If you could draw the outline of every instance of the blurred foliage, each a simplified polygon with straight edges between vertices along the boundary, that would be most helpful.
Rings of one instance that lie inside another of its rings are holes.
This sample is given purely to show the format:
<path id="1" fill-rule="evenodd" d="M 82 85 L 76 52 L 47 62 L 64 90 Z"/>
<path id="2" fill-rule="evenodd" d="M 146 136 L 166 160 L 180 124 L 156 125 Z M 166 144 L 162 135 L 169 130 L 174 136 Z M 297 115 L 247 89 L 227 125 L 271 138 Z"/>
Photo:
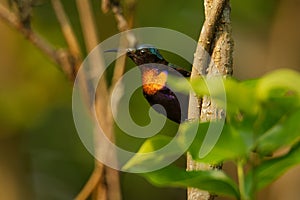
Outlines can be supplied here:
<path id="1" fill-rule="evenodd" d="M 22 39 L 14 33 L 11 34 L 16 38 L 15 45 L 12 50 L 14 54 L 8 56 L 12 56 L 8 62 L 1 64 L 2 80 L 0 97 L 0 108 L 1 114 L 0 118 L 2 123 L 7 124 L 2 128 L 12 129 L 12 132 L 17 131 L 19 129 L 27 128 L 34 124 L 38 118 L 40 113 L 50 105 L 53 104 L 66 102 L 71 93 L 71 85 L 63 74 L 52 66 L 49 62 L 45 62 L 46 58 L 32 46 Z"/>
<path id="2" fill-rule="evenodd" d="M 50 110 L 39 117 L 37 126 L 30 129 L 27 137 L 24 140 L 24 145 L 30 147 L 28 153 L 30 157 L 31 165 L 31 173 L 32 186 L 34 190 L 34 198 L 37 199 L 53 200 L 66 199 L 73 199 L 86 181 L 87 181 L 87 175 L 91 173 L 93 169 L 93 159 L 82 144 L 77 134 L 74 126 L 72 126 L 73 122 L 70 104 L 66 105 L 57 105 L 54 107 L 48 109 Z"/>
<path id="3" fill-rule="evenodd" d="M 233 0 L 231 1 L 232 13 L 232 18 L 235 20 L 232 20 L 233 24 L 237 24 L 241 26 L 249 27 L 256 26 L 263 26 L 267 25 L 269 20 L 271 20 L 274 13 L 275 9 L 279 2 L 278 0 L 268 0 L 264 1 L 256 0 L 251 1 L 249 0 L 241 1 L 237 0 Z"/>
<path id="4" fill-rule="evenodd" d="M 149 164 L 161 163 L 162 160 L 168 160 L 176 151 L 185 152 L 186 143 L 190 141 L 194 131 L 198 129 L 197 134 L 188 150 L 195 161 L 213 164 L 217 164 L 225 162 L 235 162 L 238 170 L 239 186 L 222 171 L 195 171 L 187 172 L 185 168 L 178 168 L 171 165 L 156 171 L 142 174 L 152 183 L 162 186 L 185 187 L 196 187 L 216 194 L 234 197 L 241 200 L 254 199 L 256 192 L 270 184 L 290 168 L 300 163 L 299 155 L 300 149 L 300 127 L 299 123 L 300 113 L 300 73 L 290 70 L 284 69 L 273 72 L 255 80 L 240 82 L 231 78 L 223 79 L 223 84 L 218 84 L 218 78 L 200 78 L 191 81 L 192 88 L 198 96 L 210 95 L 220 107 L 226 108 L 226 121 L 215 144 L 211 139 L 206 141 L 213 148 L 205 154 L 201 154 L 202 147 L 208 144 L 204 140 L 212 133 L 208 131 L 210 126 L 223 125 L 222 121 L 202 122 L 186 122 L 181 125 L 175 138 L 168 136 L 154 136 L 145 141 L 135 156 L 123 168 L 127 170 L 148 169 Z M 189 92 L 190 88 L 185 86 L 184 81 L 177 78 L 171 82 L 178 90 Z M 157 151 L 175 140 L 176 149 L 164 152 Z M 270 157 L 284 148 L 288 151 L 274 157 Z M 151 156 L 143 155 L 142 154 L 152 152 Z M 247 174 L 244 170 L 247 163 Z"/>

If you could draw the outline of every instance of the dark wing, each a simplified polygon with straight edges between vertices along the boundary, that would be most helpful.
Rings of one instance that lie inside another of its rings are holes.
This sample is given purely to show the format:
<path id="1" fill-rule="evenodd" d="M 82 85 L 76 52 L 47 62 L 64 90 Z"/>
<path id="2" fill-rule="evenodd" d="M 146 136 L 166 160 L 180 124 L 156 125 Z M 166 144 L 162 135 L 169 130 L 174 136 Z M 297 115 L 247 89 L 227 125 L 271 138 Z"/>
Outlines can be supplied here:
<path id="1" fill-rule="evenodd" d="M 190 77 L 191 73 L 191 72 L 186 70 L 171 63 L 169 63 L 168 66 L 169 66 L 179 72 L 179 73 L 185 77 Z"/>
<path id="2" fill-rule="evenodd" d="M 177 123 L 179 123 L 187 119 L 188 98 L 188 96 L 180 93 L 176 93 L 176 96 L 169 88 L 165 87 L 164 88 L 160 90 L 156 93 L 153 95 L 148 95 L 144 93 L 144 95 L 147 100 L 151 106 L 156 104 L 160 104 L 163 108 L 159 107 L 154 107 L 154 109 L 158 112 L 164 114 L 166 111 L 167 118 Z M 163 109 L 164 107 L 165 111 Z"/>

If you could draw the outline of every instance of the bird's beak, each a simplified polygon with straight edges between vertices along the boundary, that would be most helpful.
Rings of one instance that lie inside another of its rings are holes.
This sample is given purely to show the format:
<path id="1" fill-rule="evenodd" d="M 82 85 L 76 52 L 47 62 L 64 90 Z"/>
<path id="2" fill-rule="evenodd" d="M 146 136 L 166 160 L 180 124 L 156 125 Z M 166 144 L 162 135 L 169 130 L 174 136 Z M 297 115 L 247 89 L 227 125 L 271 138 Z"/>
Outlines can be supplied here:
<path id="1" fill-rule="evenodd" d="M 120 52 L 120 49 L 108 49 L 110 50 L 105 50 L 104 53 L 111 52 Z"/>
<path id="2" fill-rule="evenodd" d="M 113 52 L 121 54 L 127 54 L 128 56 L 130 55 L 134 55 L 136 49 L 134 48 L 128 48 L 124 49 L 113 49 L 105 50 L 104 53 Z"/>

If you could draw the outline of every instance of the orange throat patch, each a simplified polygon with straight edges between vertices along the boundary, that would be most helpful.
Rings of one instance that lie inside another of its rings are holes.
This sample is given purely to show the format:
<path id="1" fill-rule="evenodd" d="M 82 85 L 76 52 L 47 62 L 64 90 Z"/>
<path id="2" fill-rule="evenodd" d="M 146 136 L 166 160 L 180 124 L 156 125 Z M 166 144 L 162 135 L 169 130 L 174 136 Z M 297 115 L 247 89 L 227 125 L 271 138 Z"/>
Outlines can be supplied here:
<path id="1" fill-rule="evenodd" d="M 155 69 L 149 69 L 142 72 L 142 76 L 143 90 L 146 94 L 150 95 L 154 95 L 157 91 L 161 90 L 165 85 L 167 80 L 167 73 L 168 72 L 164 71 L 158 73 Z"/>

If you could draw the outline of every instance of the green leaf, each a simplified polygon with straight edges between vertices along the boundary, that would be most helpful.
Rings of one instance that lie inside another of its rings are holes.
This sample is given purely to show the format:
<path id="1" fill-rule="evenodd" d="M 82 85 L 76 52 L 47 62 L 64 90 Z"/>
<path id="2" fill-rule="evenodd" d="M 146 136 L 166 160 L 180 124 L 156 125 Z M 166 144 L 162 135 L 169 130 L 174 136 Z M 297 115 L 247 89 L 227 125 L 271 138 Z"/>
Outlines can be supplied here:
<path id="1" fill-rule="evenodd" d="M 288 115 L 296 109 L 299 109 L 300 103 L 300 92 L 299 88 L 300 80 L 299 82 L 300 75 L 296 72 L 289 70 L 283 69 L 285 70 L 278 70 L 266 75 L 259 80 L 256 89 L 256 100 L 260 102 L 260 111 L 255 124 L 257 128 L 256 129 L 257 136 L 265 132 L 271 128 L 276 124 L 284 117 Z"/>
<path id="2" fill-rule="evenodd" d="M 191 81 L 192 86 L 197 95 L 201 96 L 206 95 L 210 96 L 219 106 L 225 108 L 226 105 L 227 112 L 235 114 L 239 111 L 241 111 L 249 114 L 253 114 L 257 113 L 259 107 L 258 102 L 255 98 L 255 88 L 257 81 L 253 80 L 242 82 L 240 82 L 232 78 L 198 78 L 200 79 L 195 79 Z"/>
<path id="3" fill-rule="evenodd" d="M 232 78 L 225 78 L 221 77 L 211 77 L 207 78 L 203 77 L 193 79 L 190 81 L 190 85 L 186 83 L 186 80 L 181 78 L 175 77 L 169 77 L 168 82 L 170 86 L 178 92 L 182 92 L 187 93 L 192 90 L 199 96 L 204 96 L 206 95 L 212 97 L 217 104 L 221 107 L 226 108 L 228 112 L 236 114 L 237 111 L 242 111 L 251 114 L 257 113 L 259 107 L 257 99 L 255 97 L 255 87 L 257 83 L 257 80 L 252 80 L 240 82 Z"/>
<path id="4" fill-rule="evenodd" d="M 300 110 L 298 110 L 290 116 L 286 117 L 285 118 L 284 120 L 273 127 L 268 131 L 260 137 L 258 139 L 256 143 L 256 151 L 264 155 L 270 154 L 275 151 L 281 147 L 288 146 L 292 145 L 300 141 L 300 125 L 299 121 L 300 117 Z"/>
<path id="5" fill-rule="evenodd" d="M 179 149 L 174 148 L 175 151 L 168 151 L 163 153 L 156 150 L 158 150 L 162 148 L 169 143 L 172 139 L 172 137 L 159 135 L 157 136 L 156 136 L 146 140 L 141 147 L 137 153 L 123 166 L 123 170 L 136 172 L 137 171 L 144 171 L 148 168 L 157 164 L 163 164 L 160 162 L 162 162 L 170 157 L 175 156 Z"/>
<path id="6" fill-rule="evenodd" d="M 189 149 L 189 151 L 194 160 L 196 160 L 212 164 L 217 164 L 224 161 L 229 160 L 233 160 L 242 156 L 245 156 L 250 146 L 246 145 L 249 143 L 249 138 L 243 134 L 245 133 L 237 130 L 232 126 L 228 124 L 225 124 L 221 131 L 220 135 L 216 134 L 216 129 L 212 127 L 213 132 L 209 132 L 209 126 L 213 127 L 214 126 L 218 127 L 221 124 L 218 122 L 214 122 L 208 123 L 200 123 L 197 135 L 194 141 Z M 202 144 L 205 138 L 209 134 L 213 134 L 212 136 L 216 138 L 216 143 L 211 139 L 205 140 L 207 143 L 206 145 L 213 145 L 213 147 L 209 153 L 204 157 L 200 158 L 199 155 L 201 147 L 206 144 Z M 188 128 L 184 134 L 189 134 Z M 250 135 L 247 132 L 246 135 Z"/>
<path id="7" fill-rule="evenodd" d="M 170 88 L 174 91 L 179 92 L 186 94 L 189 94 L 192 89 L 191 85 L 190 85 L 188 80 L 186 78 L 175 76 L 171 74 L 167 76 L 169 77 L 168 78 L 167 83 Z"/>
<path id="8" fill-rule="evenodd" d="M 184 169 L 172 166 L 167 167 L 160 170 L 148 173 L 142 174 L 149 182 L 158 186 L 171 187 L 184 187 L 182 188 L 190 187 L 202 189 L 210 192 L 210 193 L 228 196 L 232 197 L 239 198 L 239 193 L 236 185 L 234 181 L 223 172 L 214 170 L 204 171 L 187 171 Z"/>
<path id="9" fill-rule="evenodd" d="M 187 150 L 193 141 L 196 136 L 197 132 L 198 123 L 188 123 L 180 124 L 179 130 L 176 136 L 172 137 L 160 135 L 155 136 L 146 140 L 141 147 L 137 153 L 123 166 L 123 170 L 135 172 L 142 172 L 149 171 L 149 169 L 159 169 L 171 163 L 181 156 L 187 152 Z M 190 134 L 185 134 L 187 128 L 189 128 Z"/>
<path id="10" fill-rule="evenodd" d="M 177 136 L 171 137 L 159 135 L 146 140 L 136 154 L 123 166 L 123 170 L 130 171 L 138 171 L 143 172 L 153 166 L 165 166 L 164 164 L 171 160 L 175 160 L 180 156 L 189 151 L 194 160 L 196 160 L 212 164 L 216 164 L 228 160 L 232 160 L 246 155 L 249 150 L 252 146 L 252 143 L 249 138 L 252 135 L 247 132 L 237 130 L 228 124 L 223 125 L 221 122 L 208 122 L 204 123 L 194 122 L 189 122 L 187 123 L 181 124 Z M 209 149 L 208 154 L 202 156 L 201 152 L 202 148 Z"/>
<path id="11" fill-rule="evenodd" d="M 294 99 L 294 101 L 297 100 L 297 105 L 299 105 L 300 103 L 300 98 L 299 100 L 300 92 L 300 74 L 295 71 L 288 69 L 280 69 L 282 70 L 277 70 L 261 78 L 258 83 L 256 93 L 256 97 L 261 101 L 267 101 L 271 99 L 275 96 L 275 97 L 279 95 L 285 98 L 294 93 L 298 98 Z M 280 100 L 280 102 L 285 102 Z M 290 92 L 291 93 L 286 93 L 286 92 Z"/>
<path id="12" fill-rule="evenodd" d="M 262 162 L 260 165 L 250 170 L 246 177 L 246 181 L 245 181 L 248 194 L 255 192 L 261 189 L 274 181 L 282 175 L 289 169 L 294 166 L 298 164 L 300 164 L 300 143 L 298 143 L 298 145 L 293 148 L 290 152 L 283 156 Z"/>
<path id="13" fill-rule="evenodd" d="M 241 82 L 238 81 L 233 79 L 226 79 L 224 83 L 225 83 L 226 92 L 227 108 L 228 111 L 231 112 L 233 111 L 233 114 L 236 114 L 238 110 L 238 112 L 246 113 L 252 115 L 257 113 L 258 111 L 259 105 L 255 98 L 255 88 L 257 81 L 258 80 L 252 80 Z"/>

